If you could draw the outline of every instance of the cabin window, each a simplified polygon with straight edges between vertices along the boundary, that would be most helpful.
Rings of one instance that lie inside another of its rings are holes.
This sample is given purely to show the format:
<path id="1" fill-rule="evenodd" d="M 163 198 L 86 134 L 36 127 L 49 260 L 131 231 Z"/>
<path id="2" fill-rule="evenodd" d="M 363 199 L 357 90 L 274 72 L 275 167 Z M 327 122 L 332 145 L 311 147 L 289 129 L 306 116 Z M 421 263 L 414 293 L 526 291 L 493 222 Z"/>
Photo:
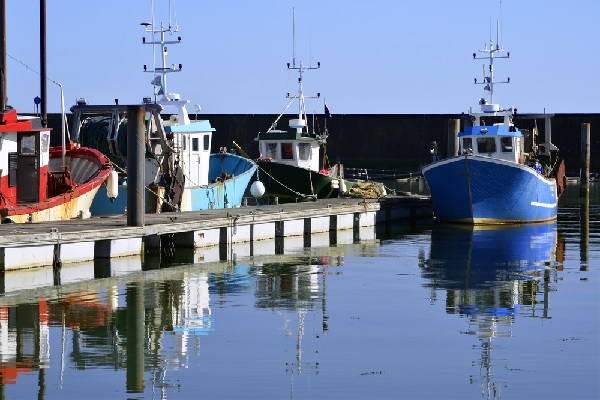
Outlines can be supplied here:
<path id="1" fill-rule="evenodd" d="M 277 143 L 268 143 L 267 146 L 266 156 L 271 158 L 273 159 L 277 159 Z"/>
<path id="2" fill-rule="evenodd" d="M 472 142 L 472 138 L 463 138 L 463 152 L 472 152 L 473 148 Z"/>
<path id="3" fill-rule="evenodd" d="M 47 134 L 42 134 L 41 137 L 41 153 L 46 153 L 44 152 L 48 151 L 49 143 L 50 136 Z"/>
<path id="4" fill-rule="evenodd" d="M 299 159 L 302 161 L 306 161 L 310 159 L 310 144 L 308 143 L 300 143 L 298 147 L 299 153 Z"/>
<path id="5" fill-rule="evenodd" d="M 206 134 L 208 135 L 204 135 L 203 140 L 203 147 L 204 151 L 209 151 L 210 149 L 210 135 Z"/>
<path id="6" fill-rule="evenodd" d="M 282 159 L 292 160 L 294 159 L 293 154 L 293 150 L 292 143 L 281 143 L 281 154 Z"/>
<path id="7" fill-rule="evenodd" d="M 26 135 L 28 136 L 23 136 L 21 140 L 21 147 L 20 154 L 23 155 L 34 155 L 36 154 L 35 149 L 35 137 L 32 135 Z"/>
<path id="8" fill-rule="evenodd" d="M 186 135 L 182 135 L 181 138 L 182 136 L 182 144 L 183 150 L 186 150 L 187 146 L 187 144 Z"/>
<path id="9" fill-rule="evenodd" d="M 503 137 L 500 139 L 501 147 L 501 151 L 504 153 L 509 153 L 513 151 L 513 142 L 512 137 Z"/>
<path id="10" fill-rule="evenodd" d="M 192 139 L 192 151 L 194 152 L 198 152 L 199 150 L 199 139 L 195 137 L 193 138 Z"/>
<path id="11" fill-rule="evenodd" d="M 477 138 L 477 149 L 478 153 L 492 153 L 496 152 L 496 145 L 495 138 L 493 137 L 484 137 L 482 138 Z"/>

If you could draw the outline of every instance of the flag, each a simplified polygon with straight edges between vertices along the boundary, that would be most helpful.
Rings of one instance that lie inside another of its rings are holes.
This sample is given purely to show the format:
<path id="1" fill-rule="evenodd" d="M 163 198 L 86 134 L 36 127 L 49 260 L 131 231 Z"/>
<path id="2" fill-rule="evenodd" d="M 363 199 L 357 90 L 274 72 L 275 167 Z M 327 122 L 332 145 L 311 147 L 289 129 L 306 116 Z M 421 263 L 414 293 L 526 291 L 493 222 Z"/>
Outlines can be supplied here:
<path id="1" fill-rule="evenodd" d="M 325 117 L 327 118 L 331 118 L 331 115 L 328 107 L 326 103 L 324 103 L 324 109 Z"/>
<path id="2" fill-rule="evenodd" d="M 161 76 L 157 75 L 156 75 L 151 82 L 152 85 L 157 86 L 162 86 L 162 80 Z"/>

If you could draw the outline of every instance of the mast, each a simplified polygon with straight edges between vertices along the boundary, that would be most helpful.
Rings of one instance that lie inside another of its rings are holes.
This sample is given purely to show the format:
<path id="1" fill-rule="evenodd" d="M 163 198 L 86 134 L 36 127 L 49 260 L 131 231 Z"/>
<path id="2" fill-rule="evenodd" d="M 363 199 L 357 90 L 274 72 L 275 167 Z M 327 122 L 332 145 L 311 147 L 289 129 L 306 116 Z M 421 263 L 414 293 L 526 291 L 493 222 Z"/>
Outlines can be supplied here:
<path id="1" fill-rule="evenodd" d="M 0 111 L 5 111 L 7 104 L 7 77 L 6 54 L 6 9 L 5 0 L 0 0 L 0 69 Z"/>
<path id="2" fill-rule="evenodd" d="M 46 53 L 46 0 L 40 0 L 40 68 L 41 74 L 40 78 L 41 96 L 41 121 L 43 128 L 47 127 L 47 72 Z"/>
<path id="3" fill-rule="evenodd" d="M 177 36 L 174 40 L 166 40 L 166 34 L 170 35 L 179 32 L 177 22 L 173 28 L 171 18 L 171 6 L 169 3 L 169 18 L 168 27 L 165 27 L 162 21 L 160 27 L 156 27 L 154 12 L 154 0 L 152 3 L 152 22 L 142 22 L 141 25 L 145 27 L 145 31 L 151 35 L 151 40 L 146 40 L 146 36 L 142 38 L 143 44 L 149 44 L 153 46 L 153 65 L 151 69 L 144 65 L 144 72 L 153 73 L 153 79 L 151 82 L 155 89 L 154 95 L 156 103 L 163 106 L 170 105 L 177 107 L 178 120 L 179 124 L 187 124 L 190 122 L 186 107 L 188 100 L 182 100 L 178 93 L 169 93 L 167 86 L 167 75 L 171 73 L 181 72 L 182 68 L 182 64 L 168 66 L 166 58 L 168 49 L 166 45 L 175 44 L 180 44 L 182 40 L 181 36 Z M 161 51 L 160 60 L 160 66 L 156 66 L 156 51 L 157 47 Z M 155 38 L 158 34 L 159 38 Z"/>
<path id="4" fill-rule="evenodd" d="M 288 70 L 297 70 L 299 74 L 298 83 L 299 89 L 295 96 L 291 96 L 287 93 L 287 98 L 292 98 L 297 97 L 299 102 L 298 113 L 298 120 L 290 120 L 289 128 L 295 128 L 299 133 L 307 126 L 306 119 L 305 98 L 320 98 L 320 92 L 315 96 L 311 96 L 305 97 L 303 92 L 302 81 L 302 76 L 305 70 L 320 69 L 320 62 L 317 62 L 317 67 L 308 66 L 306 68 L 301 60 L 298 66 L 296 66 L 295 49 L 295 8 L 293 8 L 293 53 L 292 64 L 287 63 Z"/>
<path id="5" fill-rule="evenodd" d="M 483 90 L 489 93 L 489 105 L 491 106 L 495 106 L 493 110 L 485 110 L 483 105 L 487 105 L 486 99 L 480 99 L 480 105 L 482 105 L 482 111 L 498 111 L 498 107 L 494 102 L 493 96 L 494 92 L 494 85 L 498 83 L 510 83 L 510 77 L 505 81 L 496 82 L 494 79 L 494 58 L 510 58 L 510 52 L 506 52 L 506 55 L 496 55 L 496 53 L 500 54 L 505 53 L 504 49 L 499 43 L 499 20 L 497 20 L 497 37 L 495 47 L 492 39 L 490 37 L 489 49 L 486 43 L 483 49 L 477 51 L 488 55 L 480 56 L 473 52 L 473 59 L 488 59 L 488 70 L 486 74 L 484 65 L 483 80 L 479 82 L 475 79 L 475 84 L 480 84 L 485 85 Z M 484 107 L 489 108 L 491 107 Z"/>

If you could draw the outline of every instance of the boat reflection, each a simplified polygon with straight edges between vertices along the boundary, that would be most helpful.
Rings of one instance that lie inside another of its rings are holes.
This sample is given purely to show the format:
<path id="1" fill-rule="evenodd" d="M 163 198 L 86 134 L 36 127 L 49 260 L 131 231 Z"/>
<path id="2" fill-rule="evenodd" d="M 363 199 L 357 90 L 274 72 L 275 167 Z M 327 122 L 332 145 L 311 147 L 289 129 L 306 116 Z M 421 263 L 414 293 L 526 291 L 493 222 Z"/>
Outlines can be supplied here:
<path id="1" fill-rule="evenodd" d="M 318 373 L 318 363 L 312 353 L 303 359 L 302 341 L 314 340 L 328 329 L 325 296 L 325 280 L 327 275 L 336 274 L 335 267 L 343 264 L 343 252 L 336 256 L 305 255 L 260 257 L 261 262 L 233 265 L 223 262 L 210 264 L 179 266 L 148 271 L 139 276 L 111 277 L 50 288 L 38 288 L 38 293 L 30 298 L 38 299 L 37 303 L 23 304 L 21 295 L 16 294 L 0 299 L 0 393 L 8 385 L 16 385 L 20 375 L 39 374 L 38 398 L 44 398 L 45 372 L 50 366 L 50 338 L 60 335 L 60 364 L 60 388 L 66 370 L 72 367 L 79 369 L 108 368 L 125 370 L 127 393 L 143 393 L 149 390 L 158 391 L 163 399 L 179 384 L 169 376 L 176 370 L 189 368 L 190 358 L 200 356 L 200 337 L 211 334 L 215 326 L 210 297 L 222 300 L 226 297 L 243 296 L 254 291 L 257 308 L 269 309 L 281 316 L 295 359 L 286 360 L 286 374 Z M 304 333 L 305 315 L 311 315 L 309 322 L 317 321 L 317 326 Z"/>
<path id="2" fill-rule="evenodd" d="M 480 359 L 477 363 L 480 373 L 471 377 L 471 383 L 480 383 L 485 398 L 499 398 L 501 389 L 507 382 L 500 382 L 501 376 L 492 376 L 492 366 L 498 366 L 492 360 L 492 338 L 511 337 L 514 319 L 520 315 L 548 317 L 549 294 L 551 290 L 552 274 L 561 269 L 564 251 L 564 245 L 557 232 L 556 222 L 549 223 L 502 226 L 482 226 L 434 225 L 431 236 L 430 256 L 427 260 L 423 257 L 421 265 L 422 276 L 426 279 L 426 286 L 432 289 L 432 300 L 437 298 L 436 291 L 446 290 L 446 312 L 466 318 L 468 322 L 467 330 L 460 333 L 476 336 L 479 341 Z M 538 315 L 539 302 L 543 311 Z M 537 299 L 541 295 L 543 300 Z"/>
<path id="3" fill-rule="evenodd" d="M 171 385 L 167 376 L 169 370 L 187 368 L 190 356 L 199 354 L 200 337 L 208 334 L 214 329 L 210 301 L 210 287 L 226 286 L 228 291 L 234 292 L 249 283 L 248 267 L 229 266 L 221 263 L 211 268 L 176 268 L 147 272 L 143 279 L 108 278 L 59 287 L 38 289 L 37 303 L 22 304 L 20 296 L 4 298 L 0 306 L 0 393 L 6 385 L 16 384 L 19 375 L 38 373 L 40 382 L 38 397 L 43 398 L 45 371 L 50 365 L 50 339 L 52 329 L 60 331 L 61 350 L 60 361 L 60 386 L 67 364 L 79 369 L 104 368 L 127 369 L 127 391 L 142 393 L 145 385 L 151 385 L 165 394 Z M 149 373 L 152 378 L 144 382 L 144 373 Z"/>

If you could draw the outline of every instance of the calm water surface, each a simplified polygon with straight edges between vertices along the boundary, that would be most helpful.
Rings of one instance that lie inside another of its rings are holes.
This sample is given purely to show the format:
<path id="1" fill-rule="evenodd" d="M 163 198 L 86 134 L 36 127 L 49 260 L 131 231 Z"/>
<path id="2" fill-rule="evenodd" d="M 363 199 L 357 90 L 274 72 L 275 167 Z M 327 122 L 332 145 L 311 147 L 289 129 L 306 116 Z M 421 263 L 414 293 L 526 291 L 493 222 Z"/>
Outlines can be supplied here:
<path id="1" fill-rule="evenodd" d="M 160 256 L 66 267 L 54 276 L 51 269 L 0 276 L 0 397 L 8 399 L 105 399 L 109 398 L 180 399 L 435 399 L 600 399 L 600 184 L 593 184 L 589 210 L 580 206 L 577 186 L 570 186 L 561 202 L 557 223 L 487 229 L 426 224 L 411 228 L 403 224 L 328 235 L 313 235 L 310 239 L 290 238 L 278 244 L 255 244 L 251 258 L 245 248 L 190 253 L 182 250 Z"/>

